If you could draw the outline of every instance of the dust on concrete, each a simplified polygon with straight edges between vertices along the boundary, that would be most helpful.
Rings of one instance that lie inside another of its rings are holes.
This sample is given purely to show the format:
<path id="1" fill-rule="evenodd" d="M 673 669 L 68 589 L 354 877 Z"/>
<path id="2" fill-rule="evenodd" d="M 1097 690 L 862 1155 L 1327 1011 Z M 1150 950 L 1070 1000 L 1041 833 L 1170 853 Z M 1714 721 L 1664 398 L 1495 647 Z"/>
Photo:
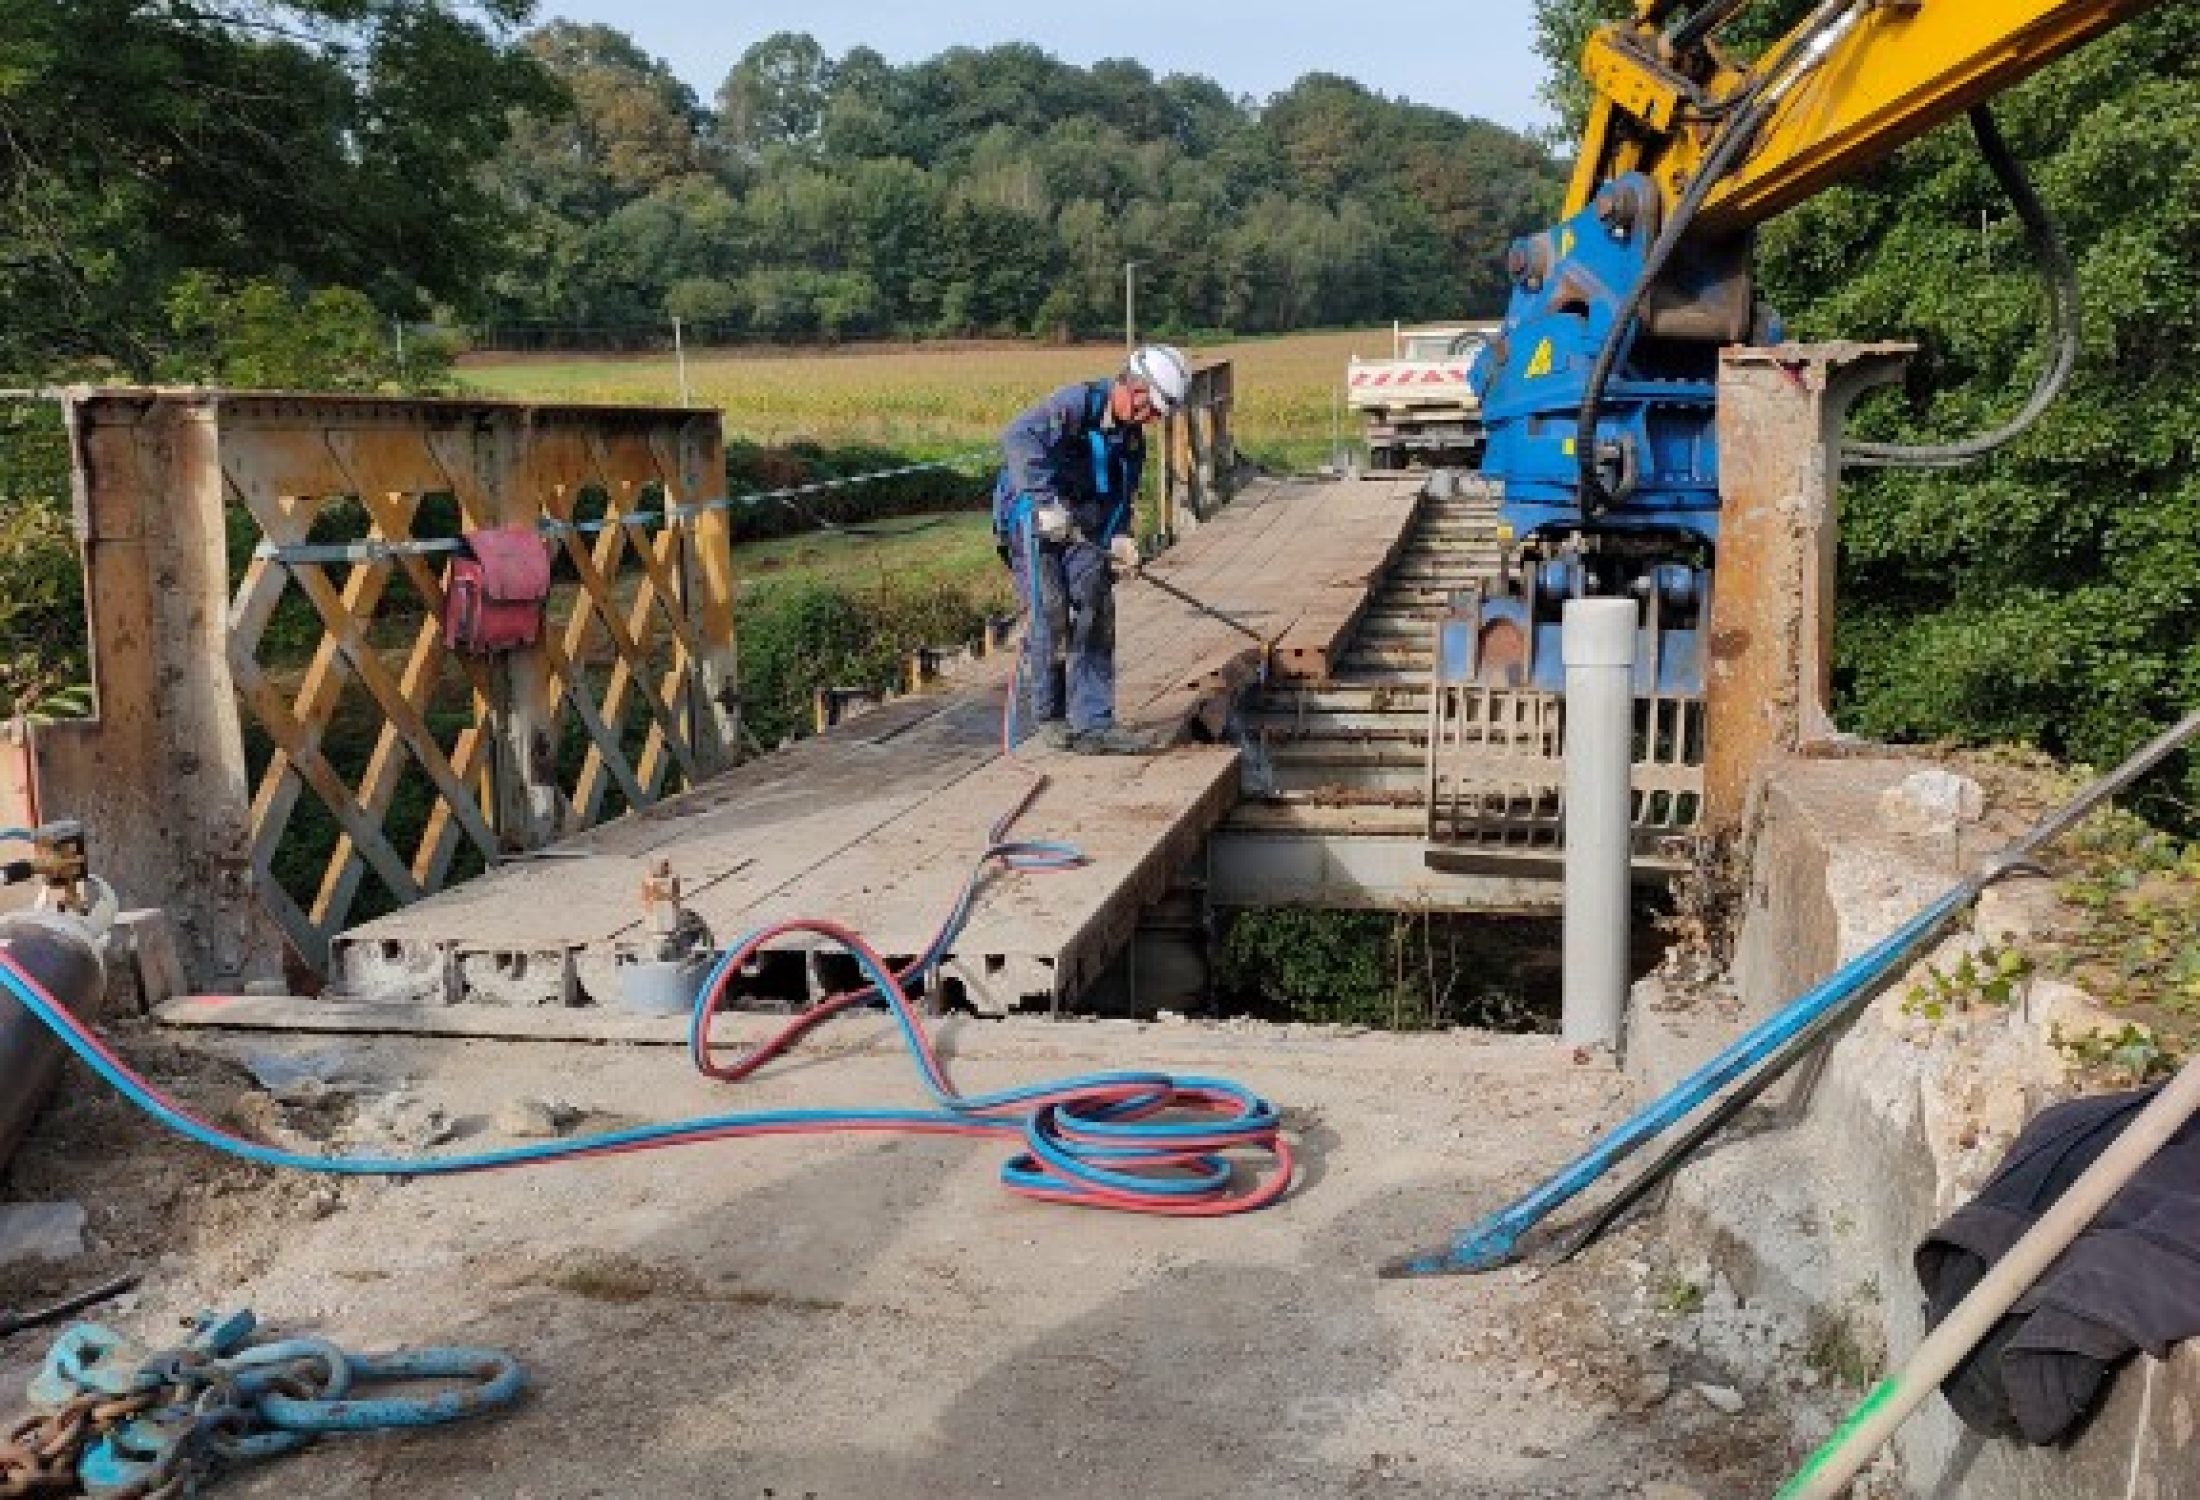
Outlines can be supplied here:
<path id="1" fill-rule="evenodd" d="M 1434 1244 L 1536 1180 L 1632 1103 L 1617 1075 L 1544 1038 L 1344 1035 L 1302 1028 L 1015 1022 L 950 1025 L 952 1066 L 973 1090 L 1097 1067 L 1146 1066 L 1236 1076 L 1282 1104 L 1303 1155 L 1299 1187 L 1273 1210 L 1220 1222 L 1138 1218 L 1022 1202 L 998 1188 L 998 1147 L 944 1138 L 819 1137 L 730 1143 L 491 1176 L 343 1183 L 234 1166 L 157 1130 L 78 1074 L 17 1161 L 10 1196 L 72 1197 L 90 1210 L 94 1251 L 36 1291 L 140 1266 L 149 1281 L 113 1320 L 156 1341 L 198 1306 L 250 1304 L 277 1330 L 310 1330 L 359 1348 L 452 1341 L 509 1347 L 530 1370 L 532 1392 L 513 1413 L 460 1431 L 334 1442 L 224 1482 L 238 1496 L 990 1495 L 1622 1497 L 1764 1493 L 1799 1452 L 1779 1392 L 1707 1364 L 1681 1311 L 1661 1304 L 1646 1226 L 1627 1230 L 1570 1266 L 1409 1283 L 1376 1279 L 1386 1258 Z M 591 1115 L 635 1117 L 920 1097 L 876 1020 L 877 1043 L 728 1090 L 691 1075 L 671 1049 L 382 1040 L 347 1042 L 327 1099 L 278 1100 L 241 1062 L 271 1043 L 127 1030 L 124 1050 L 195 1107 L 283 1139 L 367 1145 L 397 1091 L 442 1114 L 467 1150 L 501 1144 L 494 1122 L 514 1100 L 558 1098 Z M 0 1389 L 18 1389 L 42 1345 L 29 1335 L 0 1345 Z"/>

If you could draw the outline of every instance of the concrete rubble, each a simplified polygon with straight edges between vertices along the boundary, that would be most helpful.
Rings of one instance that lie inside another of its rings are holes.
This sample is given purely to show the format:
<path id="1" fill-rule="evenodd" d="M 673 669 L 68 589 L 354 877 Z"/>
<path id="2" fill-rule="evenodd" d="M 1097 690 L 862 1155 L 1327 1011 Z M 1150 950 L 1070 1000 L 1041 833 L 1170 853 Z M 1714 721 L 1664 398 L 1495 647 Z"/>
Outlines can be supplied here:
<path id="1" fill-rule="evenodd" d="M 1848 1402 L 1922 1338 L 1921 1299 L 1908 1256 L 1926 1230 L 1980 1189 L 2026 1122 L 2044 1105 L 2100 1086 L 2081 1077 L 2070 1041 L 2123 1028 L 2076 985 L 2016 968 L 1989 996 L 1981 984 L 2003 951 L 2021 950 L 2058 920 L 2054 882 L 2019 878 L 1987 890 L 1970 921 L 1886 989 L 1816 1068 L 1803 1067 L 1675 1180 L 1660 1225 L 1668 1265 L 1701 1287 L 1704 1346 L 1754 1383 L 1835 1390 Z M 1894 760 L 1788 762 L 1767 785 L 1752 878 L 1730 972 L 1714 987 L 1675 966 L 1638 986 L 1630 1069 L 1647 1088 L 1662 1089 L 1742 1028 L 1774 1010 L 1922 909 L 2031 819 L 1986 800 L 1977 779 Z M 2200 1405 L 2200 1357 L 2182 1348 L 2165 1364 L 2141 1358 L 2125 1371 L 2099 1415 L 2067 1452 L 1969 1439 L 1944 1403 L 1930 1401 L 1904 1428 L 1870 1480 L 1888 1494 L 1943 1493 L 2049 1500 L 2200 1493 L 2200 1457 L 2178 1436 Z M 1822 1406 L 1786 1407 L 1801 1442 L 1823 1438 Z"/>
<path id="2" fill-rule="evenodd" d="M 24 1202 L 0 1204 L 0 1273 L 10 1272 L 32 1262 L 54 1263 L 74 1261 L 87 1253 L 85 1238 L 87 1215 L 82 1205 L 75 1202 Z"/>

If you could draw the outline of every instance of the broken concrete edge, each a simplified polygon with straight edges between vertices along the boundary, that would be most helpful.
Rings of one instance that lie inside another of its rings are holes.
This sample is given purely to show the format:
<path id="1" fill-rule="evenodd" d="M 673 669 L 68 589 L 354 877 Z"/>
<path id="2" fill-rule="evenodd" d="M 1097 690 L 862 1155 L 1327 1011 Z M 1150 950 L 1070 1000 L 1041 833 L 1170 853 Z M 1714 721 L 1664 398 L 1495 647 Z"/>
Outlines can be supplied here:
<path id="1" fill-rule="evenodd" d="M 0 1204 L 0 1271 L 12 1270 L 31 1262 L 58 1264 L 78 1259 L 87 1253 L 86 1233 L 87 1215 L 83 1206 L 75 1202 L 23 1202 Z"/>
<path id="2" fill-rule="evenodd" d="M 1559 1047 L 1552 1038 L 1471 1031 L 1392 1033 L 1354 1024 L 1309 1022 L 1207 1021 L 1170 1014 L 1151 1020 L 1098 1016 L 1055 1017 L 1033 1014 L 1001 1019 L 952 1016 L 927 1022 L 944 1058 L 1014 1060 L 1055 1056 L 1069 1039 L 1101 1032 L 1155 1054 L 1220 1056 L 1267 1052 L 1294 1055 L 1312 1049 L 1408 1054 L 1433 1044 L 1490 1051 L 1548 1051 Z M 488 1007 L 402 1006 L 249 995 L 179 997 L 155 1015 L 157 1023 L 184 1031 L 306 1037 L 373 1037 L 685 1047 L 688 1022 L 680 1018 L 496 1010 Z M 887 1054 L 904 1046 L 896 1023 L 881 1012 L 843 1016 L 802 1041 L 804 1052 Z M 786 1016 L 730 1011 L 714 1018 L 712 1038 L 730 1049 L 759 1041 L 784 1027 Z"/>
<path id="3" fill-rule="evenodd" d="M 1907 1358 L 1926 1332 L 1910 1253 L 1928 1230 L 1982 1187 L 2023 1125 L 2043 1106 L 2082 1090 L 2056 1040 L 2111 1022 L 2074 986 L 2034 975 L 2015 988 L 2011 1000 L 1930 1014 L 1910 996 L 1984 946 L 2007 946 L 2044 927 L 2055 902 L 2051 887 L 2021 880 L 1987 891 L 1971 922 L 1884 991 L 1838 1043 L 1768 1097 L 1765 1128 L 1730 1136 L 1675 1177 L 1664 1229 L 1676 1272 L 1706 1297 L 1718 1357 L 1751 1378 L 1805 1377 L 1805 1386 L 1852 1397 L 1875 1375 Z M 1635 988 L 1628 1069 L 1651 1090 L 1663 1090 L 1748 1025 L 1861 951 L 1950 886 L 1990 850 L 1986 834 L 1961 824 L 1950 834 L 1889 827 L 1915 758 L 1782 763 L 1764 781 L 1741 934 L 1724 993 L 1648 979 Z M 2169 1361 L 2135 1360 L 2077 1441 L 2056 1450 L 1990 1442 L 1976 1456 L 1952 1410 L 1936 1399 L 1908 1422 L 1893 1447 L 1915 1493 L 1961 1481 L 1967 1494 L 2061 1500 L 2126 1492 L 2132 1474 L 2146 1474 L 2160 1496 L 2200 1492 L 2200 1450 L 2182 1440 L 2200 1409 L 2200 1351 L 2182 1347 Z M 1842 1407 L 1799 1391 L 1790 1413 L 1799 1443 L 1820 1441 Z"/>

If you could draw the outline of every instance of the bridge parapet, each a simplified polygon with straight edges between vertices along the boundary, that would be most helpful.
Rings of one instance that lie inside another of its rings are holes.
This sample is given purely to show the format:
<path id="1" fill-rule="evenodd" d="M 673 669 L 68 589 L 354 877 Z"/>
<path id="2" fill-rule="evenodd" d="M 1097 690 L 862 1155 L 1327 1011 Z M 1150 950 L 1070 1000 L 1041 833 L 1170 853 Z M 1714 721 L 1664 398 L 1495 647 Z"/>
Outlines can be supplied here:
<path id="1" fill-rule="evenodd" d="M 732 523 L 724 502 L 723 444 L 716 412 L 179 390 L 81 389 L 66 395 L 98 717 L 40 728 L 35 759 L 45 808 L 86 822 L 96 862 L 135 904 L 169 908 L 192 983 L 205 990 L 324 971 L 330 938 L 350 924 L 697 783 L 736 760 L 741 737 L 733 616 Z M 547 538 L 555 567 L 540 644 L 484 657 L 449 650 L 439 624 L 448 572 L 466 531 L 531 527 Z"/>
<path id="2" fill-rule="evenodd" d="M 1212 518 L 1231 497 L 1237 460 L 1233 428 L 1234 406 L 1234 366 L 1224 361 L 1195 370 L 1184 407 L 1162 421 L 1160 436 L 1161 457 L 1158 530 L 1171 543 Z"/>

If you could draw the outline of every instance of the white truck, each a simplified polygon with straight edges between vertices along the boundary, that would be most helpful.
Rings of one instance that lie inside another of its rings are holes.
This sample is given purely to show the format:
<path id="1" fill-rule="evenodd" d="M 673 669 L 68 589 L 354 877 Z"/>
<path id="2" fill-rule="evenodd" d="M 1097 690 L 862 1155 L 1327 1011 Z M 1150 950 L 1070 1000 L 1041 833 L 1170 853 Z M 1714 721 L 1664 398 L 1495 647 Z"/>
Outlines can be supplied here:
<path id="1" fill-rule="evenodd" d="M 1479 403 L 1468 381 L 1472 368 L 1483 355 L 1500 325 L 1490 322 L 1394 328 L 1392 359 L 1366 360 L 1354 355 L 1347 375 L 1347 405 L 1363 419 L 1370 469 L 1403 469 L 1411 466 L 1468 465 L 1479 464 L 1486 438 Z"/>

